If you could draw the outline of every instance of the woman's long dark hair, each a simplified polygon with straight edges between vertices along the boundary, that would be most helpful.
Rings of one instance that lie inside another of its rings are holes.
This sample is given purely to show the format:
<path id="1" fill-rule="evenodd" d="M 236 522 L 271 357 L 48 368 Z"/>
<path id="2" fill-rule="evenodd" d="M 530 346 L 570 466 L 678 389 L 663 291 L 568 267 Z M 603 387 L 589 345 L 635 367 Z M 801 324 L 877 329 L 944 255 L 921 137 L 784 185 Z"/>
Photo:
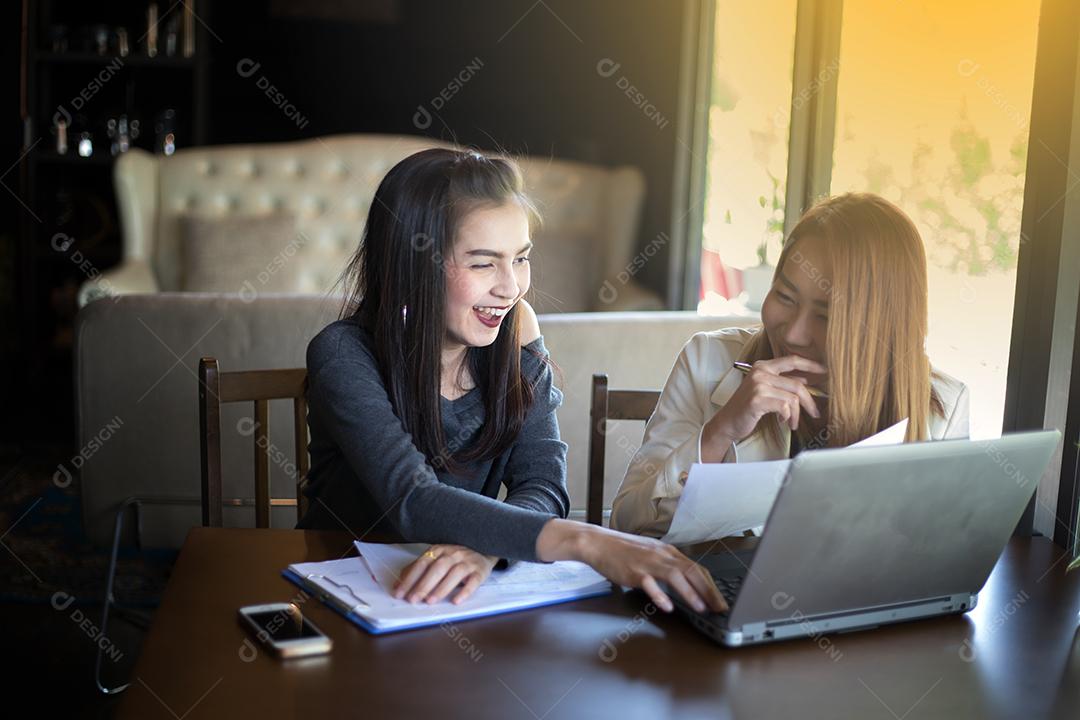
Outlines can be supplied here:
<path id="1" fill-rule="evenodd" d="M 435 468 L 456 469 L 460 463 L 497 456 L 511 446 L 519 432 L 533 397 L 533 386 L 522 375 L 517 304 L 506 315 L 493 345 L 467 348 L 466 364 L 482 395 L 487 415 L 478 437 L 467 449 L 462 447 L 468 438 L 445 438 L 441 420 L 440 381 L 447 287 L 445 259 L 452 257 L 456 233 L 465 214 L 476 208 L 518 203 L 530 216 L 530 227 L 538 218 L 534 207 L 525 194 L 522 173 L 512 161 L 471 151 L 431 149 L 415 153 L 395 165 L 382 180 L 371 204 L 361 242 L 344 271 L 345 298 L 340 317 L 354 317 L 373 336 L 376 356 L 392 405 L 416 445 Z"/>

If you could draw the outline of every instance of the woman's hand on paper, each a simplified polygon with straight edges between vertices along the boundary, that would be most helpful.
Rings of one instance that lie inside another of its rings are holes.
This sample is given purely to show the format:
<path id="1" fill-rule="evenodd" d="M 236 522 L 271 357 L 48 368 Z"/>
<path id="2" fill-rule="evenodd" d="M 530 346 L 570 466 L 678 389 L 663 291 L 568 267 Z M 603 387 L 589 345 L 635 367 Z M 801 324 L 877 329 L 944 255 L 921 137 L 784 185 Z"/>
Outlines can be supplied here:
<path id="1" fill-rule="evenodd" d="M 702 437 L 703 461 L 707 447 L 721 453 L 721 459 L 731 442 L 738 442 L 750 435 L 764 414 L 774 413 L 793 430 L 798 427 L 801 412 L 805 411 L 815 418 L 820 418 L 820 412 L 807 387 L 808 380 L 803 376 L 788 377 L 783 374 L 795 371 L 813 374 L 825 374 L 828 370 L 818 363 L 800 356 L 790 355 L 774 359 L 757 361 L 728 402 L 706 423 Z"/>
<path id="2" fill-rule="evenodd" d="M 430 604 L 441 601 L 460 585 L 462 589 L 454 596 L 452 603 L 458 604 L 468 598 L 489 576 L 498 558 L 483 555 L 463 546 L 451 545 L 432 545 L 428 550 L 405 568 L 393 589 L 392 596 L 398 599 L 405 598 L 412 603 L 424 601 Z"/>

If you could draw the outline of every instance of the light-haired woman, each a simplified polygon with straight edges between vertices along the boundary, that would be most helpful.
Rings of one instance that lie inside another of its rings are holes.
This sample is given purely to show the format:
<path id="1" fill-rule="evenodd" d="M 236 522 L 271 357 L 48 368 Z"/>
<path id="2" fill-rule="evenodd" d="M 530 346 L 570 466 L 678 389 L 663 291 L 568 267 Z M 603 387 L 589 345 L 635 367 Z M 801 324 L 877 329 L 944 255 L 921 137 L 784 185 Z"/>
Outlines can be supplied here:
<path id="1" fill-rule="evenodd" d="M 925 348 L 928 320 L 927 274 L 924 245 L 913 223 L 898 207 L 877 195 L 858 193 L 829 198 L 808 209 L 786 240 L 771 287 L 762 305 L 762 325 L 751 328 L 730 328 L 695 334 L 682 350 L 668 378 L 656 410 L 614 500 L 611 525 L 620 530 L 659 537 L 666 533 L 691 465 L 697 462 L 749 462 L 793 457 L 803 449 L 846 446 L 908 418 L 905 442 L 968 436 L 968 390 L 961 382 L 931 367 Z M 735 360 L 751 364 L 753 369 L 745 374 L 734 366 Z"/>

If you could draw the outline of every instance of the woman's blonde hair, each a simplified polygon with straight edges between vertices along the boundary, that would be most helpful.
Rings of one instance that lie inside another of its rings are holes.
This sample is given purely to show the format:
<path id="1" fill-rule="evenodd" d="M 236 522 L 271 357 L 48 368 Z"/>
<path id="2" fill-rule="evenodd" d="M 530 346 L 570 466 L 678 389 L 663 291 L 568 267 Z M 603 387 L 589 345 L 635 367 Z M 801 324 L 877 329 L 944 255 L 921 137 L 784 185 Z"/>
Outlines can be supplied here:
<path id="1" fill-rule="evenodd" d="M 777 265 L 777 274 L 789 262 L 816 281 L 830 298 L 826 342 L 828 373 L 829 417 L 825 438 L 816 438 L 816 444 L 834 447 L 849 445 L 909 417 L 905 441 L 925 440 L 930 413 L 944 414 L 943 404 L 931 386 L 931 368 L 925 349 L 928 321 L 928 289 L 924 245 L 914 224 L 902 210 L 882 197 L 867 193 L 851 193 L 822 200 L 806 211 L 786 240 Z M 831 278 L 825 278 L 799 251 L 800 242 L 809 236 L 823 240 L 831 267 Z M 764 328 L 746 343 L 740 357 L 747 362 L 771 358 L 772 351 Z M 779 437 L 779 420 L 770 413 L 756 429 Z M 798 435 L 804 447 L 811 439 L 801 423 Z"/>

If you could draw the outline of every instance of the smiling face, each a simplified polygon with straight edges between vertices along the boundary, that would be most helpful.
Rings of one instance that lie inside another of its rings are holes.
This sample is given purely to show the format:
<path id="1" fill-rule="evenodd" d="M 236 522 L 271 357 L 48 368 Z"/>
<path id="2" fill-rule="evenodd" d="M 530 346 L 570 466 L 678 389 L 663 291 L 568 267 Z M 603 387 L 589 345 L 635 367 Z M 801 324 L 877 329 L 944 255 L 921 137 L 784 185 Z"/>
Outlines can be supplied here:
<path id="1" fill-rule="evenodd" d="M 783 265 L 776 274 L 772 286 L 763 303 L 761 313 L 764 326 L 774 358 L 796 354 L 828 366 L 826 347 L 830 291 L 832 287 L 832 270 L 824 241 L 814 236 L 808 236 L 798 241 L 788 254 Z M 823 378 L 800 372 L 793 372 L 786 375 L 807 377 L 813 385 L 820 385 Z"/>
<path id="2" fill-rule="evenodd" d="M 527 212 L 518 203 L 510 202 L 496 206 L 480 206 L 465 215 L 457 231 L 451 257 L 446 262 L 447 286 L 445 351 L 465 347 L 480 347 L 489 345 L 496 340 L 504 317 L 529 289 L 531 277 L 528 257 L 532 246 L 529 235 L 529 224 Z"/>

